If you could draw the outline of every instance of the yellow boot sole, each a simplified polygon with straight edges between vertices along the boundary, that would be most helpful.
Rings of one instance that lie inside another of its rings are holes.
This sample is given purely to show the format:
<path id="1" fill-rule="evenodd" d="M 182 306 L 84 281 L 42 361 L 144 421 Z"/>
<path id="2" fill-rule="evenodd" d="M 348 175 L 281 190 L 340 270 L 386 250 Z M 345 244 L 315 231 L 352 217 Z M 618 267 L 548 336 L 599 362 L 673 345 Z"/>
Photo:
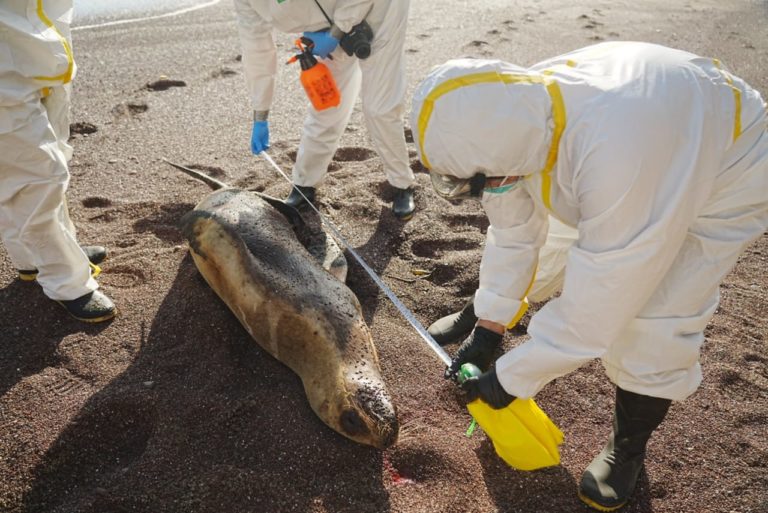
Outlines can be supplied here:
<path id="1" fill-rule="evenodd" d="M 605 512 L 612 512 L 617 510 L 625 506 L 628 501 L 626 501 L 621 504 L 617 506 L 604 506 L 587 497 L 580 492 L 578 492 L 578 496 L 580 500 L 588 506 L 598 511 Z"/>

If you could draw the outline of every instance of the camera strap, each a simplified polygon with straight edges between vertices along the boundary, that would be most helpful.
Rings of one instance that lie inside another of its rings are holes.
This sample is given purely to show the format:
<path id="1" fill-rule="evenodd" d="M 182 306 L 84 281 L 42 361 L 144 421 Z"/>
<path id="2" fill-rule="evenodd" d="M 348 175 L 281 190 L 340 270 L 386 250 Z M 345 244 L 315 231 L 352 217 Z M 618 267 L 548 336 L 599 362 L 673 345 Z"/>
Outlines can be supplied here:
<path id="1" fill-rule="evenodd" d="M 314 0 L 316 4 L 319 8 L 329 23 L 332 28 L 334 24 L 333 20 L 328 16 L 328 15 L 325 10 L 320 3 L 319 0 Z"/>

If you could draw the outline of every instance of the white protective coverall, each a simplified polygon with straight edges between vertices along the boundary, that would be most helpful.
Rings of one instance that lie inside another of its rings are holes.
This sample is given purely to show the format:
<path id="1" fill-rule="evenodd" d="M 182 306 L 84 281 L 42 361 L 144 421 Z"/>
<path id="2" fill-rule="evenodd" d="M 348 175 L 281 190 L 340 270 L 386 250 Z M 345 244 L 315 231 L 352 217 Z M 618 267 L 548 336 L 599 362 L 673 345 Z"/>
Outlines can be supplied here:
<path id="1" fill-rule="evenodd" d="M 75 229 L 69 217 L 65 197 L 70 177 L 67 162 L 73 152 L 67 142 L 69 135 L 69 85 L 76 72 L 69 29 L 73 12 L 73 0 L 3 0 L 0 4 L 0 234 L 14 266 L 21 270 L 38 270 L 37 280 L 48 297 L 57 300 L 72 300 L 99 288 L 91 276 L 88 258 L 77 243 Z"/>
<path id="2" fill-rule="evenodd" d="M 371 55 L 363 60 L 348 56 L 339 46 L 332 54 L 333 59 L 321 60 L 328 66 L 339 88 L 341 99 L 339 106 L 318 111 L 310 104 L 293 172 L 294 185 L 315 187 L 325 175 L 351 114 L 357 97 L 361 95 L 364 118 L 375 148 L 382 159 L 389 184 L 402 189 L 412 186 L 415 179 L 409 163 L 403 128 L 405 84 L 404 47 L 409 0 L 319 0 L 322 7 L 342 32 L 346 32 L 365 19 L 374 32 Z M 277 54 L 272 32 L 273 28 L 289 33 L 323 30 L 330 27 L 328 21 L 313 0 L 235 0 L 246 78 L 254 112 L 268 111 L 273 97 L 277 60 Z"/>
<path id="3" fill-rule="evenodd" d="M 719 285 L 747 245 L 762 235 L 768 225 L 768 139 L 765 104 L 758 93 L 715 60 L 651 44 L 611 42 L 584 48 L 523 69 L 500 61 L 456 59 L 434 69 L 415 92 L 411 123 L 422 162 L 433 172 L 465 178 L 482 171 L 488 176 L 527 176 L 520 187 L 502 194 L 483 194 L 482 203 L 490 221 L 475 301 L 477 317 L 506 325 L 517 320 L 526 309 L 526 295 L 536 269 L 538 249 L 546 239 L 548 213 L 579 230 L 577 242 L 569 249 L 562 293 L 533 316 L 528 328 L 529 339 L 496 361 L 497 378 L 508 393 L 525 399 L 536 394 L 546 383 L 600 357 L 609 378 L 623 390 L 680 401 L 695 391 L 702 378 L 698 357 L 704 330 L 719 304 Z"/>

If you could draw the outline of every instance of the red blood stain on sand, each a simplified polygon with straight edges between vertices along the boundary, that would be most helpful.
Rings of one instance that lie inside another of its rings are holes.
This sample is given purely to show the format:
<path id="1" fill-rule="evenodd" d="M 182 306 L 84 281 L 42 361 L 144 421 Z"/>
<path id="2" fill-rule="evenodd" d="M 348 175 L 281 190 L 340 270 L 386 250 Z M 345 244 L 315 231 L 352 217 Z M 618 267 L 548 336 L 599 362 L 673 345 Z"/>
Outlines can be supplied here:
<path id="1" fill-rule="evenodd" d="M 390 459 L 387 453 L 384 453 L 382 459 L 383 463 L 383 467 L 392 480 L 393 484 L 398 485 L 402 485 L 415 484 L 415 481 L 400 474 L 400 472 L 395 468 Z"/>

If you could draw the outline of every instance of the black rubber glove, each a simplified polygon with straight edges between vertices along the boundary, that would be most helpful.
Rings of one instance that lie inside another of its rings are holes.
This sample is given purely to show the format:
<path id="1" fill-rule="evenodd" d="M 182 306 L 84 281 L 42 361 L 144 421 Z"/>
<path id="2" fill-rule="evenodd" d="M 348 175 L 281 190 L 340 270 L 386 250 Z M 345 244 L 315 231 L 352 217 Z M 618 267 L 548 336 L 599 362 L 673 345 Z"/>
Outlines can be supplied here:
<path id="1" fill-rule="evenodd" d="M 471 402 L 478 398 L 485 402 L 494 409 L 502 409 L 509 405 L 516 398 L 504 390 L 497 377 L 495 369 L 478 376 L 469 378 L 462 383 L 462 389 L 467 393 L 468 401 Z"/>
<path id="2" fill-rule="evenodd" d="M 494 332 L 483 327 L 477 326 L 461 345 L 450 365 L 446 370 L 444 376 L 447 379 L 455 379 L 460 368 L 465 363 L 470 362 L 474 364 L 482 371 L 487 370 L 493 359 L 496 350 L 503 339 L 503 335 Z"/>

